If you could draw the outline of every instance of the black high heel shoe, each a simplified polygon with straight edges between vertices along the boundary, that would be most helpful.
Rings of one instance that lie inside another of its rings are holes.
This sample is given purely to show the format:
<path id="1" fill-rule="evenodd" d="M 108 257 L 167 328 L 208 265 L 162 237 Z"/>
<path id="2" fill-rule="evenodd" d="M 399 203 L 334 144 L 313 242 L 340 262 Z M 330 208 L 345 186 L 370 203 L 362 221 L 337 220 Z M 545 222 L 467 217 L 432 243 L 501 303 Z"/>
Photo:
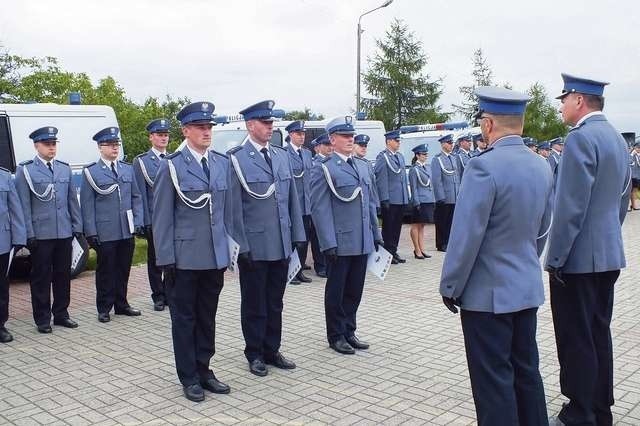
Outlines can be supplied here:
<path id="1" fill-rule="evenodd" d="M 421 255 L 420 257 L 414 250 L 414 255 L 415 259 L 425 259 L 425 257 Z"/>
<path id="2" fill-rule="evenodd" d="M 427 254 L 423 252 L 422 251 L 422 256 L 423 254 L 424 258 L 431 258 L 432 256 Z"/>

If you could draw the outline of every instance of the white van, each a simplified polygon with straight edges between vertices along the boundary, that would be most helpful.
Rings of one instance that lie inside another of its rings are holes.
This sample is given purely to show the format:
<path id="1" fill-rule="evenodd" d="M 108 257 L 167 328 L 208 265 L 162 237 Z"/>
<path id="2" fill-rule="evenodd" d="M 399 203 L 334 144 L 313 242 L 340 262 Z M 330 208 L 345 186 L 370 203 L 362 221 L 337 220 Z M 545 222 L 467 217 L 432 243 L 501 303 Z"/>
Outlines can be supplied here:
<path id="1" fill-rule="evenodd" d="M 421 125 L 401 126 L 400 149 L 405 159 L 408 167 L 413 156 L 412 148 L 422 144 L 428 144 L 429 150 L 428 163 L 437 154 L 441 152 L 441 146 L 438 140 L 441 137 L 448 134 L 453 134 L 455 140 L 457 136 L 464 133 L 480 134 L 480 127 L 470 127 L 467 122 L 450 122 L 448 123 L 426 124 Z"/>
<path id="2" fill-rule="evenodd" d="M 32 140 L 28 137 L 32 131 L 45 126 L 53 126 L 59 129 L 58 138 L 60 142 L 58 146 L 57 157 L 70 164 L 73 172 L 73 178 L 79 192 L 82 168 L 86 165 L 95 161 L 99 156 L 96 145 L 92 138 L 95 133 L 104 128 L 118 125 L 114 111 L 110 106 L 94 105 L 25 104 L 0 104 L 0 165 L 14 173 L 18 164 L 31 159 L 36 155 Z M 82 240 L 81 244 L 85 250 L 83 257 L 71 272 L 74 277 L 85 269 L 88 253 L 86 241 Z M 29 251 L 25 248 L 16 253 L 16 261 L 28 260 Z M 121 149 L 121 159 L 124 154 Z"/>

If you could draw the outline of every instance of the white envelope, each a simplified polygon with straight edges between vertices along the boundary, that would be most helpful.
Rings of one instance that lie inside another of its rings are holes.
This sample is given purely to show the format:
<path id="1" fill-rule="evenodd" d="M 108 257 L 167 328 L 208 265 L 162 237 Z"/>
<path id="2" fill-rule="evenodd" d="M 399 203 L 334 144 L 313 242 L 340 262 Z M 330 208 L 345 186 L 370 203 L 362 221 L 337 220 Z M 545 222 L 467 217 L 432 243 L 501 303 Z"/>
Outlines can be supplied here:
<path id="1" fill-rule="evenodd" d="M 130 232 L 132 235 L 135 231 L 135 228 L 133 216 L 133 213 L 131 209 L 130 209 L 126 211 Z"/>
<path id="2" fill-rule="evenodd" d="M 83 254 L 84 254 L 84 250 L 76 238 L 74 237 L 72 241 L 72 253 L 71 270 L 75 269 Z"/>
<path id="3" fill-rule="evenodd" d="M 289 259 L 289 265 L 287 275 L 287 280 L 286 284 L 288 285 L 301 269 L 301 265 L 299 257 L 296 249 L 294 249 Z"/>
<path id="4" fill-rule="evenodd" d="M 379 246 L 378 251 L 374 251 L 368 256 L 367 265 L 367 270 L 369 271 L 381 280 L 385 281 L 384 280 L 390 268 L 391 263 L 392 259 L 392 255 L 381 246 Z"/>
<path id="5" fill-rule="evenodd" d="M 12 261 L 14 254 L 14 248 L 11 248 L 9 255 L 8 264 L 5 276 L 8 276 L 10 269 Z"/>
<path id="6" fill-rule="evenodd" d="M 227 235 L 228 248 L 230 261 L 228 269 L 235 274 L 238 272 L 237 266 L 237 261 L 239 253 L 240 247 L 239 245 L 231 236 Z"/>

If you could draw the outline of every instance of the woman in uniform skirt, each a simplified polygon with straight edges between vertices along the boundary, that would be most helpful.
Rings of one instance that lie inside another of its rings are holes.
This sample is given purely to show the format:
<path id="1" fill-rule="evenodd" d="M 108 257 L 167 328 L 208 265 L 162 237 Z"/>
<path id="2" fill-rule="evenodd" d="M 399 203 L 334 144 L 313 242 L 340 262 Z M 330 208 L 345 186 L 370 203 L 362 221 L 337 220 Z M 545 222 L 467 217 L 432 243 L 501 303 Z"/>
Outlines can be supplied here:
<path id="1" fill-rule="evenodd" d="M 432 257 L 425 253 L 424 244 L 424 227 L 426 223 L 434 223 L 433 213 L 435 200 L 431 183 L 430 169 L 427 163 L 428 151 L 428 146 L 424 143 L 413 148 L 414 156 L 412 160 L 412 166 L 409 171 L 409 181 L 411 193 L 411 202 L 413 213 L 413 218 L 410 233 L 411 238 L 414 248 L 414 257 L 419 260 Z"/>

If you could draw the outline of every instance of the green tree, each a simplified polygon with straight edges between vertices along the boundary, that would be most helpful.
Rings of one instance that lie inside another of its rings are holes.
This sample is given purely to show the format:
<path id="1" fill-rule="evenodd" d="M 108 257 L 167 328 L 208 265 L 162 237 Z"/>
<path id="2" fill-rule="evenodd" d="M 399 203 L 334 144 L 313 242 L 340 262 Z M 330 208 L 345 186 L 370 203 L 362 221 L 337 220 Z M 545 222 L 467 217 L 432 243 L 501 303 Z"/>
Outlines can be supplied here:
<path id="1" fill-rule="evenodd" d="M 532 137 L 538 140 L 548 140 L 560 136 L 564 136 L 568 133 L 568 128 L 562 121 L 558 112 L 558 108 L 554 107 L 548 98 L 547 93 L 542 83 L 536 82 L 529 89 L 527 93 L 532 97 L 527 106 L 525 117 L 525 122 L 523 134 L 526 136 Z"/>
<path id="2" fill-rule="evenodd" d="M 369 69 L 364 75 L 364 83 L 367 91 L 374 98 L 363 98 L 362 103 L 362 109 L 369 118 L 383 121 L 386 128 L 395 128 L 408 123 L 425 123 L 446 121 L 448 115 L 442 112 L 437 104 L 442 92 L 440 79 L 432 81 L 429 75 L 423 71 L 428 63 L 428 56 L 423 52 L 422 44 L 401 20 L 395 19 L 387 33 L 384 41 L 377 40 L 376 43 L 379 50 L 373 59 L 368 61 Z"/>
<path id="3" fill-rule="evenodd" d="M 463 97 L 462 103 L 458 105 L 454 104 L 452 105 L 455 111 L 463 116 L 468 120 L 472 120 L 478 109 L 478 100 L 474 93 L 476 87 L 483 86 L 489 86 L 493 85 L 493 73 L 486 59 L 483 55 L 482 49 L 479 48 L 474 52 L 472 62 L 473 66 L 472 75 L 474 80 L 472 84 L 459 87 L 459 90 Z"/>
<path id="4" fill-rule="evenodd" d="M 305 107 L 303 111 L 296 110 L 290 111 L 286 113 L 283 119 L 285 120 L 289 120 L 293 121 L 298 120 L 303 120 L 307 121 L 314 120 L 324 120 L 324 114 L 317 114 L 312 112 L 310 108 Z"/>

